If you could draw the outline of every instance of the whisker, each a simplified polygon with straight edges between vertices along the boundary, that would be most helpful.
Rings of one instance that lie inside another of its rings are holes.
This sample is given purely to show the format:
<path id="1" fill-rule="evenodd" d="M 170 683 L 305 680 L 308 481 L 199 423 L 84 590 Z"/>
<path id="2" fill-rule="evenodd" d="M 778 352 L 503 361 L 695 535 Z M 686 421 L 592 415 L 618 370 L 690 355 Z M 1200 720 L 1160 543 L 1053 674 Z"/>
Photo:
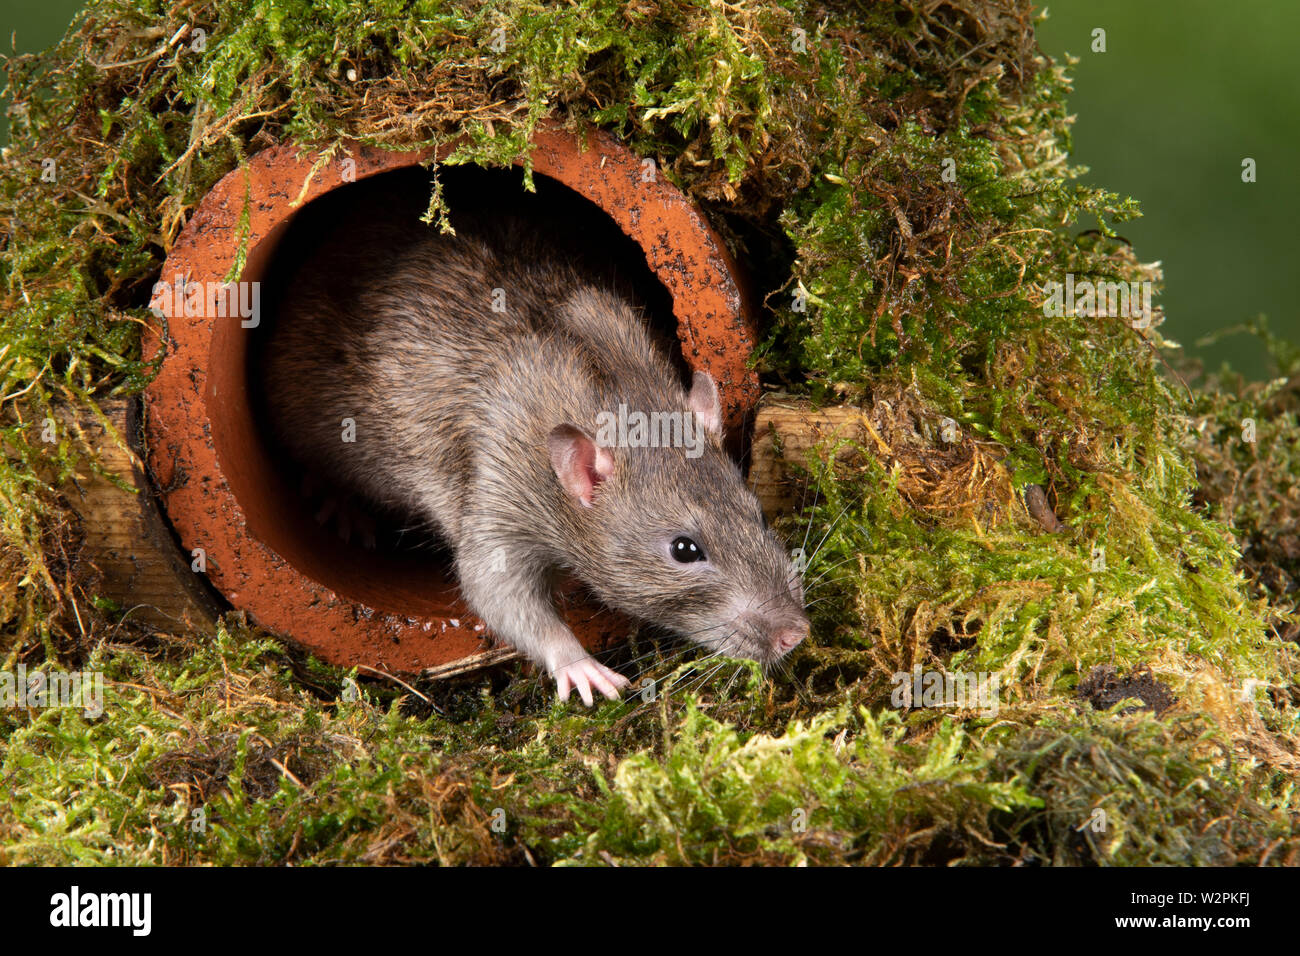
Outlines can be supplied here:
<path id="1" fill-rule="evenodd" d="M 811 519 L 806 526 L 804 538 L 800 546 L 800 551 L 806 554 L 806 548 L 812 525 Z M 819 478 L 816 484 L 816 490 L 813 503 L 810 510 L 815 512 L 820 497 L 821 481 Z M 806 495 L 806 485 L 805 487 L 805 497 Z"/>
<path id="2" fill-rule="evenodd" d="M 808 610 L 831 599 L 835 595 L 827 594 L 829 595 L 824 595 L 811 602 L 807 603 L 804 609 L 806 613 Z"/>
<path id="3" fill-rule="evenodd" d="M 822 581 L 829 573 L 856 559 L 857 555 L 853 554 L 823 570 L 813 581 L 805 584 L 805 593 Z"/>
<path id="4" fill-rule="evenodd" d="M 741 674 L 747 670 L 746 666 L 742 664 L 737 666 L 737 669 L 725 686 L 721 695 L 722 697 L 726 697 L 729 693 L 732 686 Z"/>
<path id="5" fill-rule="evenodd" d="M 833 531 L 855 502 L 849 501 L 832 522 L 819 542 L 812 555 L 805 558 L 805 567 L 811 567 L 817 556 Z"/>

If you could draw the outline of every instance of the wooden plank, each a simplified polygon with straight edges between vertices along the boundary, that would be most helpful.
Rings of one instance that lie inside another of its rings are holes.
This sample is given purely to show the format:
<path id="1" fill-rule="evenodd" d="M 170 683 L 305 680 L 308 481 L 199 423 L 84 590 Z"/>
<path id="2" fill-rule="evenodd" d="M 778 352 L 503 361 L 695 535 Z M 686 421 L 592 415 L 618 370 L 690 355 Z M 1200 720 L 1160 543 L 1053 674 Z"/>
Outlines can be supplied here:
<path id="1" fill-rule="evenodd" d="M 829 406 L 816 409 L 806 400 L 781 396 L 765 396 L 756 415 L 748 481 L 770 519 L 795 510 L 805 500 L 805 486 L 810 451 L 814 461 L 824 460 L 833 452 L 837 460 L 848 461 L 859 454 L 858 444 L 870 441 L 869 426 L 862 411 L 851 406 Z"/>
<path id="2" fill-rule="evenodd" d="M 104 467 L 135 491 L 123 490 L 103 475 L 86 469 L 67 493 L 68 500 L 81 519 L 87 556 L 102 576 L 98 593 L 117 602 L 127 612 L 124 619 L 167 630 L 210 626 L 224 604 L 200 573 L 193 572 L 144 477 L 141 454 L 140 406 L 137 398 L 107 400 L 101 407 L 107 420 L 127 442 L 126 448 L 111 435 L 98 418 L 82 410 L 60 409 L 64 424 L 82 431 Z"/>

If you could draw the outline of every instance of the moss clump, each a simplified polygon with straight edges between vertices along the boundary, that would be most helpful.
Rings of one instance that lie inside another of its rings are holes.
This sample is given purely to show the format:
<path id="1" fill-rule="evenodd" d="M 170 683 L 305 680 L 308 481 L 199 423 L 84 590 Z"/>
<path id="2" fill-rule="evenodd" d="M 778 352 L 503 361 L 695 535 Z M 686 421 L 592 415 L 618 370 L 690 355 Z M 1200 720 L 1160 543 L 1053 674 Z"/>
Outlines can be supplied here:
<path id="1" fill-rule="evenodd" d="M 108 681 L 104 714 L 0 709 L 1 844 L 12 862 L 813 862 L 1294 863 L 1300 702 L 1295 681 L 1294 465 L 1298 462 L 1293 353 L 1267 389 L 1209 383 L 1190 393 L 1166 369 L 1158 303 L 1144 322 L 1048 307 L 1050 282 L 1161 282 L 1112 232 L 1137 211 L 1132 201 L 1080 185 L 1069 162 L 1066 70 L 1037 53 L 1029 3 L 1010 0 L 825 5 L 797 2 L 393 2 L 327 9 L 303 0 L 95 0 L 53 51 L 5 61 L 14 133 L 0 168 L 2 522 L 0 597 L 6 663 L 100 669 Z M 553 704 L 542 682 L 513 673 L 401 692 L 302 660 L 232 618 L 215 634 L 151 635 L 115 618 L 77 558 L 76 531 L 59 493 L 95 456 L 81 436 L 43 427 L 61 401 L 92 410 L 104 395 L 138 392 L 154 370 L 140 360 L 147 293 L 183 223 L 212 183 L 260 147 L 285 140 L 326 150 L 347 139 L 393 149 L 460 142 L 447 163 L 509 164 L 546 115 L 610 128 L 696 199 L 761 281 L 767 334 L 758 361 L 767 381 L 820 402 L 854 402 L 872 427 L 856 456 L 810 458 L 808 499 L 787 529 L 810 542 L 814 637 L 771 682 L 741 664 L 694 664 L 641 639 L 625 654 L 671 689 L 659 699 L 578 712 Z M 968 706 L 900 707 L 897 676 L 917 669 L 998 677 L 998 716 Z M 1123 705 L 1097 712 L 1074 697 L 1081 678 L 1097 666 L 1152 674 L 1177 700 L 1158 715 Z M 1253 414 L 1261 441 L 1246 447 L 1231 437 Z"/>
<path id="2" fill-rule="evenodd" d="M 1210 512 L 1233 526 L 1242 545 L 1242 564 L 1257 591 L 1271 602 L 1271 625 L 1279 638 L 1295 642 L 1300 638 L 1300 349 L 1270 333 L 1266 319 L 1262 317 L 1221 334 L 1247 332 L 1258 336 L 1269 353 L 1275 374 L 1268 382 L 1249 383 L 1226 368 L 1209 377 L 1198 391 L 1193 417 L 1196 434 L 1194 450 L 1201 482 L 1195 499 Z M 1203 370 L 1191 369 L 1188 373 L 1203 376 Z"/>

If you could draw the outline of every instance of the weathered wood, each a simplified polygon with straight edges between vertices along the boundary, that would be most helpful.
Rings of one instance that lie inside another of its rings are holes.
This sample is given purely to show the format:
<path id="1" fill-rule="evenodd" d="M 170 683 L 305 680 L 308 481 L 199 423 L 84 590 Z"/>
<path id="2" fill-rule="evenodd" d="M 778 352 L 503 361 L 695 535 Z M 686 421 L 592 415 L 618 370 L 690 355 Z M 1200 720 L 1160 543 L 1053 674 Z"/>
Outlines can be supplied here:
<path id="1" fill-rule="evenodd" d="M 837 460 L 849 460 L 858 453 L 856 444 L 869 441 L 870 426 L 860 409 L 849 406 L 830 406 L 815 410 L 806 400 L 766 395 L 756 415 L 749 475 L 750 485 L 770 519 L 794 511 L 803 501 L 810 451 L 814 462 L 824 460 L 833 452 Z"/>
<path id="2" fill-rule="evenodd" d="M 106 419 L 128 445 L 125 449 L 108 431 L 99 419 L 83 410 L 64 410 L 64 425 L 80 429 L 106 469 L 136 491 L 123 490 L 102 474 L 85 469 L 66 495 L 81 519 L 86 555 L 102 576 L 99 595 L 114 600 L 127 612 L 125 619 L 164 629 L 210 624 L 219 612 L 220 600 L 198 573 L 193 572 L 144 477 L 140 455 L 139 399 L 110 399 L 101 406 Z"/>

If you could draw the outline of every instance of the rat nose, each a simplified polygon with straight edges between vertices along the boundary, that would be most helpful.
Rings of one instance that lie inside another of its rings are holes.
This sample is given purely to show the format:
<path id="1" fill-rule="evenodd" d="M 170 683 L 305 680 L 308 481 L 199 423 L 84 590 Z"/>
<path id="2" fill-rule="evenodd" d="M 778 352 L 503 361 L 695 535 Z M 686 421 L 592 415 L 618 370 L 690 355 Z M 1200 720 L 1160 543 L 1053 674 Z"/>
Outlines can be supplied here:
<path id="1" fill-rule="evenodd" d="M 804 640 L 809 635 L 809 625 L 806 621 L 798 625 L 783 628 L 774 635 L 773 641 L 778 652 L 783 655 L 789 652 Z"/>

